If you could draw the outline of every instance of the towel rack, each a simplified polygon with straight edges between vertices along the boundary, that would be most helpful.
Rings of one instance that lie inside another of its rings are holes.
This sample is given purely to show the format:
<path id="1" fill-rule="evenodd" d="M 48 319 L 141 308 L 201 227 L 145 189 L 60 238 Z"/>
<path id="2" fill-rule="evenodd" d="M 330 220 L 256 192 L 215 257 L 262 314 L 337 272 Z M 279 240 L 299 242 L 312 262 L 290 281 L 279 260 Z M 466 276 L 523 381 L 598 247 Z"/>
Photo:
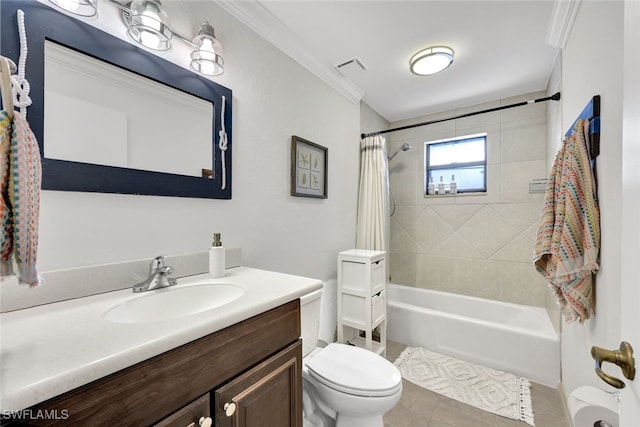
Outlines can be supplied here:
<path id="1" fill-rule="evenodd" d="M 576 121 L 583 119 L 589 121 L 589 138 L 588 149 L 591 161 L 591 167 L 593 171 L 594 179 L 597 191 L 596 157 L 600 154 L 600 95 L 596 95 L 595 94 L 574 122 L 570 128 L 565 134 L 566 137 L 570 136 L 573 130 Z"/>
<path id="2" fill-rule="evenodd" d="M 592 161 L 599 155 L 600 151 L 600 95 L 595 95 L 593 97 L 574 122 L 583 119 L 589 121 L 590 125 L 589 136 L 589 151 Z M 569 137 L 573 129 L 573 123 L 571 127 L 565 134 L 565 136 Z"/>

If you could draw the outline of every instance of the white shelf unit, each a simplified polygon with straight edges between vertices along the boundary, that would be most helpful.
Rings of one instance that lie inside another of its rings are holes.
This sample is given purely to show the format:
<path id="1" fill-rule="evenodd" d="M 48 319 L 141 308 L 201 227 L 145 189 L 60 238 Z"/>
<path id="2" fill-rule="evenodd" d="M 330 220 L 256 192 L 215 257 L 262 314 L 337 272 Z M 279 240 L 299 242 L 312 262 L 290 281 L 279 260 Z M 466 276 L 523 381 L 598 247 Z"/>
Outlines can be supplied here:
<path id="1" fill-rule="evenodd" d="M 386 306 L 386 285 L 387 281 L 386 264 L 386 252 L 356 249 L 338 253 L 338 281 L 337 328 L 338 342 L 351 344 L 371 350 L 383 356 L 386 356 L 386 329 L 387 325 Z M 373 332 L 377 327 L 379 334 L 379 340 L 373 340 Z"/>

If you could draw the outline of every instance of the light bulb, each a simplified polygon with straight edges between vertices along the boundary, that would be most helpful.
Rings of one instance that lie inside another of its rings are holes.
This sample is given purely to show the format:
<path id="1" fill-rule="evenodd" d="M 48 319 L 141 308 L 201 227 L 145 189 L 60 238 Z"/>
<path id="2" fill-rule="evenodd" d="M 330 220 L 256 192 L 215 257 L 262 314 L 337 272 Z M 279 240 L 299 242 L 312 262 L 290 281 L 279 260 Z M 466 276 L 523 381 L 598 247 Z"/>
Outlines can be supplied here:
<path id="1" fill-rule="evenodd" d="M 140 30 L 140 40 L 143 45 L 150 48 L 155 49 L 159 48 L 160 42 L 160 37 L 155 33 L 151 31 L 145 30 Z"/>
<path id="2" fill-rule="evenodd" d="M 202 51 L 213 52 L 215 51 L 213 41 L 211 38 L 207 37 L 203 37 L 202 40 L 202 45 L 200 46 L 200 50 Z"/>
<path id="3" fill-rule="evenodd" d="M 216 69 L 216 65 L 212 62 L 206 61 L 204 61 L 200 63 L 200 72 L 207 75 L 215 75 L 217 70 Z"/>
<path id="4" fill-rule="evenodd" d="M 140 15 L 140 20 L 142 24 L 144 26 L 158 30 L 158 24 L 160 23 L 160 19 L 158 15 L 152 11 L 146 10 Z"/>

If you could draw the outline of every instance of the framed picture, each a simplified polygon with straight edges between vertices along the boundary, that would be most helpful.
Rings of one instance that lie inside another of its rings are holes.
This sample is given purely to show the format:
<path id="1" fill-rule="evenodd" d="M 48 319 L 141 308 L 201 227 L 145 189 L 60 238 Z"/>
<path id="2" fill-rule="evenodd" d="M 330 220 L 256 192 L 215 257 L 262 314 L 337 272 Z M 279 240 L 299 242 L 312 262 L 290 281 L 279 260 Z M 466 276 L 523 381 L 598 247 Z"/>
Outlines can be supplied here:
<path id="1" fill-rule="evenodd" d="M 291 195 L 295 196 L 319 198 L 327 198 L 327 182 L 328 150 L 327 148 L 304 139 L 297 136 L 292 136 L 291 143 Z"/>

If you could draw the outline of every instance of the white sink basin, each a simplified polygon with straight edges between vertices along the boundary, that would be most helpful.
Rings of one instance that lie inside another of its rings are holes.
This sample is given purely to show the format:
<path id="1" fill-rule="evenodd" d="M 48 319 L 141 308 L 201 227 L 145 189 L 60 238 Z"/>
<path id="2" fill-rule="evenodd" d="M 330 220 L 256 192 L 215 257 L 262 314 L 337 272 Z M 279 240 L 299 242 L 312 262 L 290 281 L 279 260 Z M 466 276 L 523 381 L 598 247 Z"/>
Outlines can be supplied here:
<path id="1" fill-rule="evenodd" d="M 149 291 L 147 295 L 118 304 L 105 312 L 104 318 L 109 321 L 117 323 L 138 323 L 159 321 L 177 318 L 203 312 L 227 304 L 240 298 L 244 293 L 243 289 L 235 285 L 220 283 L 207 283 L 180 287 L 172 287 Z"/>

